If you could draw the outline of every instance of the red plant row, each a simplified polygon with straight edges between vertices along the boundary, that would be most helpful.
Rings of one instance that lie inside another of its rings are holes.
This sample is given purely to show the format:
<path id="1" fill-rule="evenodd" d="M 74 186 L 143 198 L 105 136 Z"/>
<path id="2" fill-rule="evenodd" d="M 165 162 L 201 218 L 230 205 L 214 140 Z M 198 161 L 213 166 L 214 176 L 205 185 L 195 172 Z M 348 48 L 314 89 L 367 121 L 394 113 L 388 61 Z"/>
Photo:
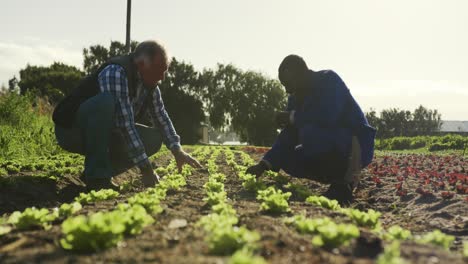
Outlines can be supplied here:
<path id="1" fill-rule="evenodd" d="M 402 196 L 407 195 L 410 189 L 422 196 L 429 196 L 437 194 L 445 199 L 452 199 L 456 194 L 463 195 L 468 195 L 468 161 L 464 158 L 460 156 L 444 156 L 407 154 L 409 155 L 400 155 L 377 157 L 368 168 L 371 175 L 371 180 L 379 187 L 383 185 L 383 181 L 391 183 L 394 182 L 395 191 L 397 195 Z M 468 201 L 468 197 L 464 198 Z"/>

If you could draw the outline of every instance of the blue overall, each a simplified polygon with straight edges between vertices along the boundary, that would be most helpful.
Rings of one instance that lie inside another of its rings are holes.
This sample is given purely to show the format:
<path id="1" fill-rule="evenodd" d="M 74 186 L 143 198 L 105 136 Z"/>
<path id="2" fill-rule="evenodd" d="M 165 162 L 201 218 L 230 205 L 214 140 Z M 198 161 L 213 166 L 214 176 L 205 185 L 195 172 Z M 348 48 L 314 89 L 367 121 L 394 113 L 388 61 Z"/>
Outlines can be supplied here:
<path id="1" fill-rule="evenodd" d="M 265 154 L 264 158 L 272 167 L 273 171 L 283 170 L 294 177 L 309 178 L 328 183 L 338 182 L 342 181 L 348 166 L 348 159 L 351 149 L 352 137 L 356 136 L 359 142 L 361 150 L 361 168 L 367 166 L 373 158 L 375 133 L 375 129 L 369 126 L 364 114 L 344 83 L 336 73 L 330 70 L 314 72 L 309 71 L 307 78 L 307 90 L 302 107 L 297 104 L 295 96 L 291 95 L 288 99 L 287 111 L 295 111 L 293 123 L 281 131 L 270 151 Z"/>

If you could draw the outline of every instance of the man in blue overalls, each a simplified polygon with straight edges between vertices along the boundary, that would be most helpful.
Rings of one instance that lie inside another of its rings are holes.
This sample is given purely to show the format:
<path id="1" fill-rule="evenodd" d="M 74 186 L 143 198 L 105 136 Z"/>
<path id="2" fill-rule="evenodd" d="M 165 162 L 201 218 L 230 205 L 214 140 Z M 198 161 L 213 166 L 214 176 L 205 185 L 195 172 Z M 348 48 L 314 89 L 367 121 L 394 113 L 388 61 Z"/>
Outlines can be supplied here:
<path id="1" fill-rule="evenodd" d="M 276 114 L 276 119 L 282 130 L 272 147 L 258 164 L 250 167 L 246 172 L 259 176 L 266 170 L 278 171 L 281 169 L 293 177 L 309 178 L 324 183 L 330 184 L 329 190 L 323 194 L 331 199 L 337 199 L 342 205 L 351 202 L 353 198 L 353 190 L 359 180 L 360 170 L 368 165 L 373 157 L 375 133 L 375 129 L 369 126 L 364 114 L 345 84 L 337 74 L 330 70 L 314 71 L 309 69 L 302 57 L 295 55 L 289 55 L 284 59 L 279 68 L 279 79 L 289 95 L 287 109 Z"/>

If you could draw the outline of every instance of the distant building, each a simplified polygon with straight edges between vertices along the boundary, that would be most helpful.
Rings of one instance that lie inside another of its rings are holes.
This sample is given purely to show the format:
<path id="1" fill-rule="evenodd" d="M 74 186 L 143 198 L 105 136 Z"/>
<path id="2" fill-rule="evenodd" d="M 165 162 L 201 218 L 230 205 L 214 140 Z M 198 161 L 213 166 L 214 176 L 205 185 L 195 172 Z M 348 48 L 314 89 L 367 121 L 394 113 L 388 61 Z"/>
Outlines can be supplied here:
<path id="1" fill-rule="evenodd" d="M 468 121 L 442 121 L 441 129 L 440 129 L 439 133 L 444 134 L 453 134 L 468 135 Z"/>

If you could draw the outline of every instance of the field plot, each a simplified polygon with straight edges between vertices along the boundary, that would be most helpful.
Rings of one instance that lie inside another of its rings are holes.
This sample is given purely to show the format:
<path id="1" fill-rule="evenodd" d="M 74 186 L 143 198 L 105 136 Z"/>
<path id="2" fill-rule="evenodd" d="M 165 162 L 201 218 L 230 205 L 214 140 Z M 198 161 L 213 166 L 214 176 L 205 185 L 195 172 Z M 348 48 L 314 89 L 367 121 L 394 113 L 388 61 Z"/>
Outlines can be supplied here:
<path id="1" fill-rule="evenodd" d="M 64 155 L 24 160 L 0 160 L 0 263 L 34 262 L 59 263 L 69 262 L 84 263 L 138 263 L 142 262 L 165 263 L 455 263 L 467 263 L 468 256 L 468 159 L 459 155 L 389 154 L 378 155 L 373 162 L 364 172 L 353 204 L 346 208 L 319 195 L 328 187 L 309 180 L 270 172 L 258 179 L 245 173 L 245 168 L 259 160 L 266 149 L 251 147 L 239 148 L 217 147 L 186 147 L 204 165 L 203 170 L 186 167 L 179 174 L 169 152 L 158 153 L 152 160 L 163 180 L 156 188 L 142 189 L 136 172 L 131 170 L 115 178 L 122 186 L 120 191 L 105 190 L 87 193 L 79 178 L 82 168 L 82 158 L 74 155 Z"/>

